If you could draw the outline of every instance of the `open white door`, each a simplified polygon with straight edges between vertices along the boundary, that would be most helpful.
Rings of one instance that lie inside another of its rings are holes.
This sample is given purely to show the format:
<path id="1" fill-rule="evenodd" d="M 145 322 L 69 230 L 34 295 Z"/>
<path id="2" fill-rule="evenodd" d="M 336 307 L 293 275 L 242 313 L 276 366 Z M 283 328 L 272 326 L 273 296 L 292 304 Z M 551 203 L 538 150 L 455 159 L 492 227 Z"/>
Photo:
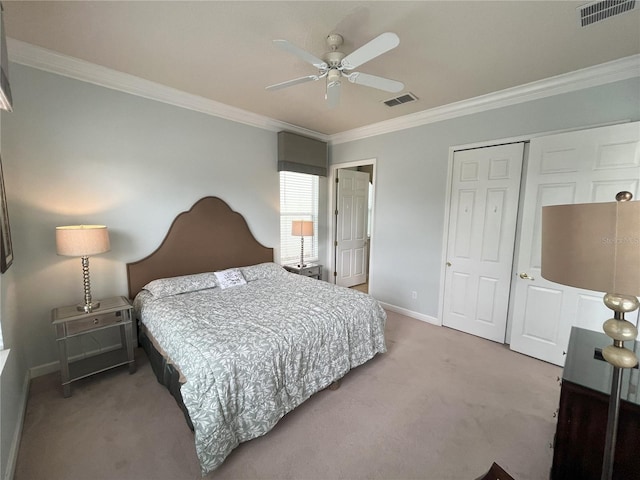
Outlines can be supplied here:
<path id="1" fill-rule="evenodd" d="M 443 325 L 502 343 L 505 341 L 519 196 L 524 147 L 523 142 L 505 145 L 455 152 L 453 159 L 453 174 L 448 231 L 447 256 L 443 310 Z"/>
<path id="2" fill-rule="evenodd" d="M 347 287 L 365 283 L 367 279 L 367 250 L 368 246 L 367 239 L 369 182 L 369 173 L 352 170 L 338 169 L 337 176 L 336 203 L 337 207 L 336 228 L 336 284 Z"/>
<path id="3" fill-rule="evenodd" d="M 624 190 L 630 191 L 638 199 L 640 179 L 640 122 L 592 129 L 537 138 L 531 141 L 522 214 L 522 221 L 517 262 L 517 271 L 513 278 L 512 321 L 510 347 L 517 351 L 562 366 L 572 325 L 601 332 L 603 322 L 613 315 L 602 303 L 603 293 L 581 290 L 547 281 L 541 277 L 541 208 L 548 205 L 615 201 L 615 193 Z"/>

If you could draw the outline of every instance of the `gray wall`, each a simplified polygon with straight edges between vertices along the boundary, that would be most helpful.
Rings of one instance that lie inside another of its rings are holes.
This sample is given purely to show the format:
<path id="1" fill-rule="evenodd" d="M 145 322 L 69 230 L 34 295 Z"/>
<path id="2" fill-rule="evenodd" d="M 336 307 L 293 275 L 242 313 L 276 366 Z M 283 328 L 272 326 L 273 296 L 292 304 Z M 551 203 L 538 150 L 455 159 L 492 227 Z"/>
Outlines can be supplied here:
<path id="1" fill-rule="evenodd" d="M 332 165 L 366 159 L 376 158 L 377 180 L 375 188 L 375 214 L 370 269 L 371 293 L 379 300 L 426 317 L 437 317 L 440 297 L 441 262 L 447 181 L 449 148 L 453 146 L 571 128 L 592 126 L 596 124 L 640 119 L 640 78 L 629 80 L 440 122 L 332 146 L 329 153 Z M 411 299 L 411 291 L 418 292 L 417 299 Z"/>
<path id="2" fill-rule="evenodd" d="M 15 432 L 28 368 L 42 366 L 57 361 L 55 338 L 50 322 L 50 310 L 57 306 L 73 304 L 82 299 L 82 273 L 80 259 L 56 256 L 54 230 L 56 225 L 97 223 L 109 226 L 112 248 L 110 252 L 91 258 L 91 285 L 94 299 L 127 293 L 125 263 L 142 258 L 158 246 L 174 217 L 205 195 L 219 196 L 245 216 L 253 233 L 260 242 L 271 247 L 279 247 L 279 177 L 276 169 L 277 145 L 275 133 L 141 98 L 11 63 L 10 70 L 15 112 L 2 114 L 2 154 L 15 259 L 8 272 L 2 276 L 2 325 L 6 346 L 12 349 L 10 361 L 2 386 L 2 472 L 6 470 L 8 450 Z M 100 340 L 86 336 L 74 347 L 76 351 L 91 351 L 100 346 Z"/>

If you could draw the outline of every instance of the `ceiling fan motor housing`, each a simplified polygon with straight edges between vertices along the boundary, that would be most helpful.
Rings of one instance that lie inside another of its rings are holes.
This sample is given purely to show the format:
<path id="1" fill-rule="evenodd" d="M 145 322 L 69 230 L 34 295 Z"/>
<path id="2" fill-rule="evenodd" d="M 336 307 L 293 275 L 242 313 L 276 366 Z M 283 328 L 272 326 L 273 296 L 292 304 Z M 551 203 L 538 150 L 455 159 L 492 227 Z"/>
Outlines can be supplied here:
<path id="1" fill-rule="evenodd" d="M 331 51 L 333 52 L 328 52 L 325 56 L 324 61 L 330 66 L 328 67 L 335 68 L 340 67 L 341 62 L 344 57 L 345 57 L 344 53 L 336 51 Z"/>
<path id="2" fill-rule="evenodd" d="M 335 82 L 339 83 L 340 82 L 341 74 L 340 70 L 339 70 L 335 68 L 331 68 L 328 73 L 327 78 L 327 79 L 328 84 L 337 83 Z"/>

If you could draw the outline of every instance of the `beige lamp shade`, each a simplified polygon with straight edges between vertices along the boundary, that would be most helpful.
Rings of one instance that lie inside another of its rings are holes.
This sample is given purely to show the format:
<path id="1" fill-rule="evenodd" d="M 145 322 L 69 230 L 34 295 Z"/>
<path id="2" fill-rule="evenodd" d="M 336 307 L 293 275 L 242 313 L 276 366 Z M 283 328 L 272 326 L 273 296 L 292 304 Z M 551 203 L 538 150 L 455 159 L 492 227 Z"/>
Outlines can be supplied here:
<path id="1" fill-rule="evenodd" d="M 621 295 L 640 296 L 640 201 L 621 201 L 615 202 L 550 206 L 542 208 L 542 275 L 545 279 L 558 283 L 584 289 Z"/>
<path id="2" fill-rule="evenodd" d="M 292 228 L 291 232 L 292 236 L 313 236 L 313 221 L 301 220 L 293 220 L 292 223 Z"/>
<path id="3" fill-rule="evenodd" d="M 106 252 L 110 250 L 110 244 L 107 226 L 103 225 L 76 225 L 72 226 L 62 226 L 56 227 L 56 246 L 58 255 L 69 256 L 89 256 Z"/>

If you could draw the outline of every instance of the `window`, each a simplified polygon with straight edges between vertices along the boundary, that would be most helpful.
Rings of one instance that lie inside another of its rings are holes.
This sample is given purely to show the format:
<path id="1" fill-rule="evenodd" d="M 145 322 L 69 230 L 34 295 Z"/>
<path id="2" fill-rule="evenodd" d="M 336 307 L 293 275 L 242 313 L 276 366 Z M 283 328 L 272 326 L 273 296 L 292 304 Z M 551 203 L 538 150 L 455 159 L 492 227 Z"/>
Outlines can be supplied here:
<path id="1" fill-rule="evenodd" d="M 297 263 L 300 259 L 300 250 L 301 244 L 300 237 L 291 236 L 292 220 L 312 220 L 314 224 L 314 237 L 304 237 L 304 256 L 305 262 L 318 260 L 317 224 L 318 220 L 318 198 L 319 180 L 317 176 L 286 171 L 280 171 L 280 233 L 281 239 L 280 262 L 284 264 Z"/>

